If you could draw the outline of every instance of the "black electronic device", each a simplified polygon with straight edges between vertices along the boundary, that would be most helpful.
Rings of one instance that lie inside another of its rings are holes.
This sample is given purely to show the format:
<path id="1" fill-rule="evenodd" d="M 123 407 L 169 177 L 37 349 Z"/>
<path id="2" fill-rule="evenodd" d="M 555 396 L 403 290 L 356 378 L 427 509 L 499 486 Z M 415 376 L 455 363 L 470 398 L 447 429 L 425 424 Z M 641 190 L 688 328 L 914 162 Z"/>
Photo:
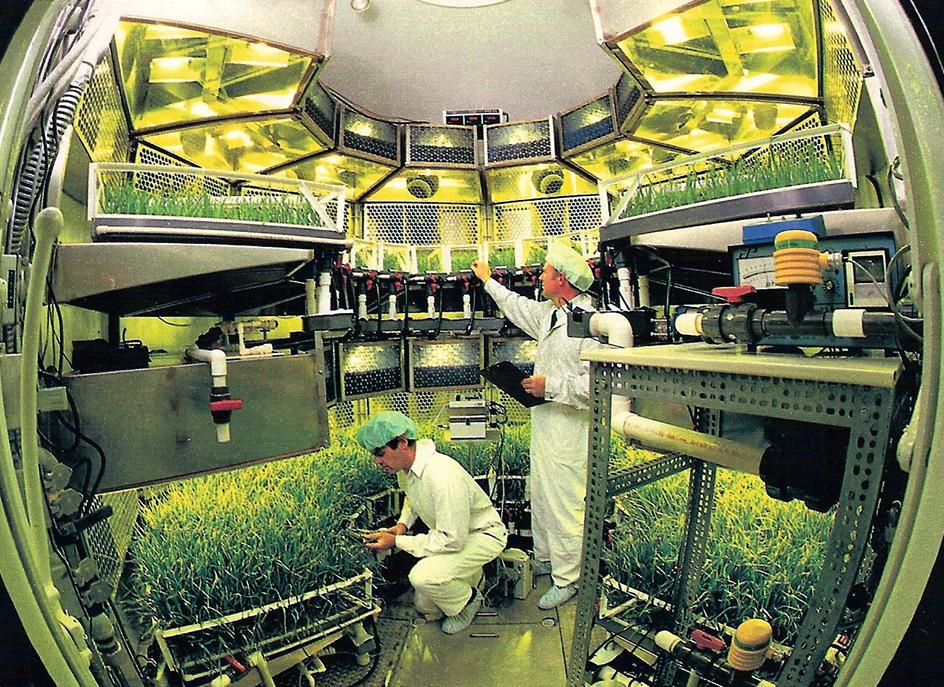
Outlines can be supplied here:
<path id="1" fill-rule="evenodd" d="M 81 341 L 73 341 L 72 365 L 75 371 L 84 374 L 113 371 L 145 368 L 149 367 L 149 348 L 139 341 L 127 341 L 115 346 L 102 339 Z"/>

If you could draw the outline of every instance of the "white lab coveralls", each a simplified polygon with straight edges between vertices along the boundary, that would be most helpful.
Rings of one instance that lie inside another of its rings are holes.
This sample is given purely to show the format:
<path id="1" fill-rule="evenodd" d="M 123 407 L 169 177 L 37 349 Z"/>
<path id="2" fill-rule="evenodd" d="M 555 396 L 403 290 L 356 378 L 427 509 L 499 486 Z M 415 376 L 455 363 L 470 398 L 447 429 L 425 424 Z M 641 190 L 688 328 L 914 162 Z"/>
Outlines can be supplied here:
<path id="1" fill-rule="evenodd" d="M 600 343 L 594 339 L 567 337 L 566 310 L 559 309 L 550 301 L 538 301 L 518 295 L 491 279 L 485 283 L 485 289 L 508 319 L 538 342 L 533 374 L 546 376 L 545 397 L 552 402 L 533 407 L 530 446 L 532 530 L 535 560 L 551 562 L 553 583 L 562 587 L 577 581 L 580 575 L 587 473 L 589 422 L 589 363 L 579 360 L 583 351 L 599 348 Z M 582 293 L 569 304 L 576 309 L 593 310 L 592 299 Z"/>
<path id="2" fill-rule="evenodd" d="M 480 579 L 483 565 L 495 559 L 505 547 L 507 531 L 489 498 L 463 467 L 451 458 L 436 451 L 434 442 L 428 439 L 417 440 L 415 461 L 409 470 L 397 473 L 397 480 L 406 497 L 398 521 L 410 528 L 418 517 L 428 526 L 429 534 L 399 535 L 394 540 L 398 548 L 420 558 L 408 575 L 415 592 L 413 601 L 418 611 L 430 617 L 443 613 L 449 617 L 458 614 L 470 599 L 473 585 Z"/>

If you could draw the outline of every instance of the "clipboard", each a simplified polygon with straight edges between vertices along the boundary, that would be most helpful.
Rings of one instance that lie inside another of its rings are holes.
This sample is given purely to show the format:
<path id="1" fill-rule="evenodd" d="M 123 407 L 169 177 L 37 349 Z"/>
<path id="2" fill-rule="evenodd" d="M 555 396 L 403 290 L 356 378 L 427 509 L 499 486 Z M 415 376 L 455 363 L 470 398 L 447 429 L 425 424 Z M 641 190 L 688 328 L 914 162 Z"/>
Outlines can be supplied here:
<path id="1" fill-rule="evenodd" d="M 481 376 L 499 388 L 524 406 L 529 408 L 546 403 L 546 399 L 536 397 L 527 392 L 521 385 L 522 381 L 529 376 L 509 361 L 501 361 L 481 370 Z"/>

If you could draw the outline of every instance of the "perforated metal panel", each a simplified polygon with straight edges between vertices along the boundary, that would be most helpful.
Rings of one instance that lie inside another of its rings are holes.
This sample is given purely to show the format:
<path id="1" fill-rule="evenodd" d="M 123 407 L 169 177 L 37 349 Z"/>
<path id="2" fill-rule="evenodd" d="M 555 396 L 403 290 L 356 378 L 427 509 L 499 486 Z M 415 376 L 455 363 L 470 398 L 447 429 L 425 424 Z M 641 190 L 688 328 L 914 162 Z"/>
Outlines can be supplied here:
<path id="1" fill-rule="evenodd" d="M 337 105 L 333 98 L 325 91 L 317 81 L 313 80 L 301 102 L 302 113 L 307 119 L 306 123 L 313 127 L 313 131 L 319 139 L 326 144 L 331 145 L 334 141 L 336 130 L 336 113 Z"/>
<path id="2" fill-rule="evenodd" d="M 466 339 L 454 339 L 430 340 L 410 339 L 409 344 L 409 388 L 413 390 L 442 390 L 476 388 L 481 386 L 480 371 L 484 364 L 483 346 L 481 337 Z"/>
<path id="3" fill-rule="evenodd" d="M 129 160 L 129 134 L 128 125 L 121 102 L 117 84 L 110 60 L 106 58 L 95 68 L 78 105 L 74 119 L 74 129 L 93 162 L 124 162 Z"/>
<path id="4" fill-rule="evenodd" d="M 550 161 L 555 155 L 553 119 L 549 118 L 508 124 L 489 125 L 485 127 L 485 166 L 514 165 L 533 162 Z"/>
<path id="5" fill-rule="evenodd" d="M 642 105 L 644 101 L 642 91 L 632 78 L 623 71 L 614 88 L 615 112 L 619 128 L 624 131 L 632 128 L 639 114 L 642 110 Z"/>
<path id="6" fill-rule="evenodd" d="M 339 357 L 341 373 L 341 399 L 350 400 L 392 391 L 402 391 L 404 387 L 402 364 L 402 349 L 399 341 L 392 342 L 346 343 L 339 343 Z"/>
<path id="7" fill-rule="evenodd" d="M 823 66 L 823 94 L 829 123 L 843 123 L 852 125 L 855 120 L 863 79 L 861 68 L 856 62 L 843 26 L 836 16 L 831 0 L 822 0 L 818 3 L 821 19 L 823 48 L 822 52 Z"/>
<path id="8" fill-rule="evenodd" d="M 406 156 L 405 165 L 410 166 L 432 166 L 473 168 L 477 165 L 475 127 L 457 126 L 406 125 Z"/>
<path id="9" fill-rule="evenodd" d="M 483 210 L 479 205 L 400 203 L 365 203 L 363 207 L 364 225 L 364 239 L 414 245 L 464 245 L 478 243 L 482 238 Z"/>
<path id="10" fill-rule="evenodd" d="M 598 229 L 602 221 L 599 198 L 595 196 L 573 196 L 498 204 L 493 207 L 493 240 L 511 240 L 547 236 L 559 236 L 564 234 Z"/>
<path id="11" fill-rule="evenodd" d="M 135 188 L 144 191 L 176 194 L 197 193 L 204 193 L 211 196 L 228 196 L 233 194 L 232 186 L 225 180 L 219 177 L 201 176 L 190 174 L 159 174 L 144 172 L 136 172 L 133 177 Z M 187 164 L 157 148 L 139 142 L 135 151 L 135 162 L 144 165 L 159 165 L 177 167 L 188 166 Z M 272 195 L 281 195 L 276 192 L 268 191 Z"/>
<path id="12" fill-rule="evenodd" d="M 113 594 L 117 589 L 124 566 L 126 555 L 130 545 L 140 506 L 138 490 L 131 490 L 95 496 L 90 507 L 93 512 L 107 506 L 112 508 L 112 516 L 89 527 L 85 534 L 86 542 L 98 567 L 100 578 L 109 583 Z"/>
<path id="13" fill-rule="evenodd" d="M 562 153 L 565 157 L 584 149 L 611 139 L 616 133 L 615 117 L 610 94 L 605 94 L 598 98 L 572 110 L 561 114 Z"/>
<path id="14" fill-rule="evenodd" d="M 339 147 L 342 151 L 347 152 L 386 163 L 400 164 L 400 146 L 398 128 L 395 124 L 368 116 L 344 106 L 341 112 L 341 132 Z"/>

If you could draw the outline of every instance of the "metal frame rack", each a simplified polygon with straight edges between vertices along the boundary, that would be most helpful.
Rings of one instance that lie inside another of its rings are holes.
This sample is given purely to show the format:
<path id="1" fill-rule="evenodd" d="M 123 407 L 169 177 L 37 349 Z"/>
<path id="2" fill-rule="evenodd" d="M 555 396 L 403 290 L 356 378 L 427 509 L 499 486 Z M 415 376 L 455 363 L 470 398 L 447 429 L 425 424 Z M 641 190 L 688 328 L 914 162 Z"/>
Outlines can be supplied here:
<path id="1" fill-rule="evenodd" d="M 611 393 L 701 408 L 695 417 L 704 432 L 719 434 L 721 412 L 726 411 L 849 428 L 849 436 L 841 494 L 828 542 L 826 559 L 792 653 L 779 672 L 777 687 L 802 687 L 810 684 L 834 637 L 847 597 L 861 566 L 880 491 L 900 362 L 892 358 L 822 359 L 798 360 L 796 356 L 740 353 L 733 348 L 691 344 L 679 346 L 597 351 L 587 355 L 592 367 L 592 410 L 583 561 L 572 649 L 567 669 L 568 687 L 582 685 L 595 609 L 603 539 L 603 521 L 612 496 L 692 467 L 687 517 L 680 556 L 673 620 L 675 630 L 683 630 L 698 584 L 714 500 L 714 466 L 686 456 L 669 455 L 620 474 L 609 474 Z"/>

